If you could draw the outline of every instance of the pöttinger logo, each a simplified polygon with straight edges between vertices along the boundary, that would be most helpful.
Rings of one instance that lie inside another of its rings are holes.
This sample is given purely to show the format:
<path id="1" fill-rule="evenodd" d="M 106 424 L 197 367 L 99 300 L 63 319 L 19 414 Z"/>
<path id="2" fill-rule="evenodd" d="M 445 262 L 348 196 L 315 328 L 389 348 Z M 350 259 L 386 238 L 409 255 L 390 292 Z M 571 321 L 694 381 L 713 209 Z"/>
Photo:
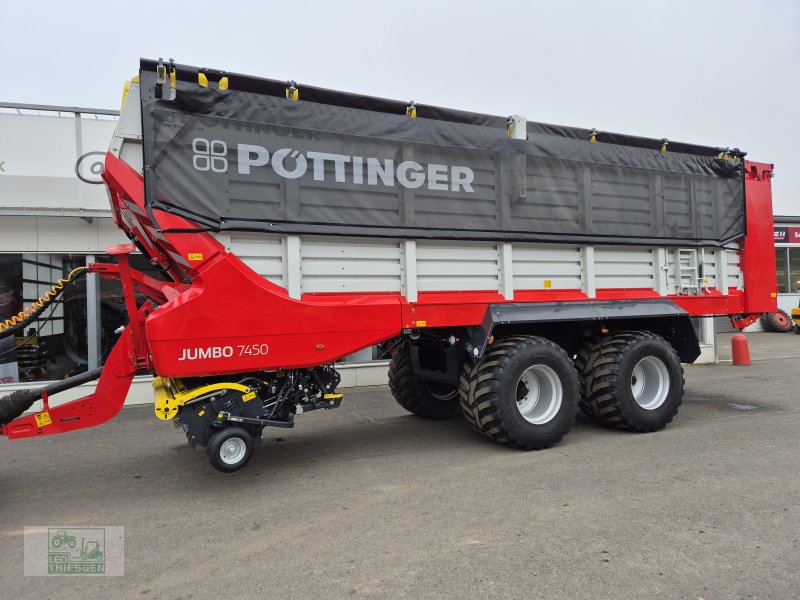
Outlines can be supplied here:
<path id="1" fill-rule="evenodd" d="M 299 179 L 311 171 L 314 181 L 323 182 L 330 181 L 331 174 L 335 183 L 368 186 L 395 186 L 395 182 L 409 190 L 425 186 L 429 191 L 443 191 L 473 193 L 474 172 L 470 167 L 435 163 L 421 164 L 412 160 L 404 160 L 395 165 L 394 158 L 380 158 L 308 150 L 303 152 L 290 148 L 281 148 L 271 152 L 264 146 L 238 143 L 235 148 L 237 175 L 251 175 L 253 167 L 265 167 L 269 165 L 277 176 L 287 179 Z M 227 145 L 224 141 L 194 138 L 192 142 L 194 168 L 199 171 L 224 173 L 228 171 Z"/>
<path id="2" fill-rule="evenodd" d="M 221 140 L 209 140 L 202 138 L 194 138 L 192 144 L 194 153 L 193 160 L 193 164 L 194 168 L 200 171 L 210 171 L 219 173 L 223 173 L 227 172 L 228 165 L 227 154 L 227 146 L 225 142 Z"/>

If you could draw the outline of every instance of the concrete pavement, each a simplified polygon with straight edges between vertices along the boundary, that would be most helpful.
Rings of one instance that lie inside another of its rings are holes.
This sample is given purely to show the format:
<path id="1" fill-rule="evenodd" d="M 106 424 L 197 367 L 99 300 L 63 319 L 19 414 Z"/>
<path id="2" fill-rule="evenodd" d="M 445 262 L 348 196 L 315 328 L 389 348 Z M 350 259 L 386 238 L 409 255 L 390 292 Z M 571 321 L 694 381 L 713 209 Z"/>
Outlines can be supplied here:
<path id="1" fill-rule="evenodd" d="M 462 419 L 432 423 L 404 413 L 383 386 L 349 392 L 341 409 L 299 416 L 294 430 L 269 431 L 247 469 L 228 476 L 215 472 L 201 450 L 189 450 L 182 433 L 155 419 L 148 408 L 130 408 L 105 426 L 66 435 L 10 442 L 0 438 L 0 596 L 7 598 L 137 598 L 141 599 L 268 598 L 741 598 L 800 599 L 800 417 L 797 374 L 800 363 L 800 335 L 750 333 L 752 367 L 699 366 L 686 369 L 686 398 L 677 419 L 663 432 L 641 435 L 612 431 L 581 418 L 559 445 L 541 452 L 519 452 L 494 444 L 472 431 Z M 125 577 L 22 577 L 22 528 L 27 525 L 121 525 L 125 527 Z M 721 359 L 729 358 L 729 334 L 720 334 Z"/>

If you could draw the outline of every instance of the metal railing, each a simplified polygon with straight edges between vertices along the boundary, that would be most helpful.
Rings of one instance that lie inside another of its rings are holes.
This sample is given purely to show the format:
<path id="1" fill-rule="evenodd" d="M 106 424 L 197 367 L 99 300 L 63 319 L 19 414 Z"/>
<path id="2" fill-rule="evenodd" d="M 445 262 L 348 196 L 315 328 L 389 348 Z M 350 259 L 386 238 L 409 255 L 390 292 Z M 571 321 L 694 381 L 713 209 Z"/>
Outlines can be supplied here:
<path id="1" fill-rule="evenodd" d="M 9 109 L 21 111 L 24 110 L 54 112 L 66 112 L 76 114 L 87 114 L 111 116 L 119 116 L 119 111 L 115 110 L 100 109 L 72 106 L 61 106 L 34 104 L 7 102 L 0 102 L 0 109 Z"/>

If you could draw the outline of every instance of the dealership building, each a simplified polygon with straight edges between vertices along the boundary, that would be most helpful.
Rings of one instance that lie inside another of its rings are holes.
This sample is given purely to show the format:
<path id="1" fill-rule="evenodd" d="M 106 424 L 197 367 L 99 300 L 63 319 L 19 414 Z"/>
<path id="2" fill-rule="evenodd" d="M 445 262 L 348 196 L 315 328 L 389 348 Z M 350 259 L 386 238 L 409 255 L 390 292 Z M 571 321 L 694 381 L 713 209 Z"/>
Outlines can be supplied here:
<path id="1" fill-rule="evenodd" d="M 788 313 L 792 307 L 797 307 L 800 302 L 800 216 L 789 216 L 775 215 L 775 223 L 774 236 L 776 251 L 776 258 L 779 301 L 779 307 Z"/>
<path id="2" fill-rule="evenodd" d="M 0 103 L 0 310 L 0 320 L 7 319 L 35 301 L 75 267 L 106 260 L 105 247 L 128 241 L 122 232 L 114 226 L 101 173 L 105 152 L 116 124 L 117 112 L 89 109 Z M 119 284 L 90 274 L 69 288 L 58 303 L 43 313 L 47 321 L 33 324 L 23 335 L 0 340 L 0 395 L 15 389 L 41 386 L 42 382 L 62 379 L 102 365 L 127 318 Z M 780 308 L 788 311 L 800 298 L 800 217 L 777 216 L 775 234 Z M 343 386 L 386 384 L 388 362 L 377 348 L 369 348 L 346 359 L 339 367 Z M 710 318 L 694 320 L 702 350 L 701 362 L 716 361 L 714 321 Z M 137 377 L 128 397 L 128 403 L 152 402 L 151 377 Z M 94 384 L 86 384 L 56 397 L 53 404 L 88 394 Z M 131 258 L 135 267 L 145 271 L 150 267 L 140 255 Z"/>

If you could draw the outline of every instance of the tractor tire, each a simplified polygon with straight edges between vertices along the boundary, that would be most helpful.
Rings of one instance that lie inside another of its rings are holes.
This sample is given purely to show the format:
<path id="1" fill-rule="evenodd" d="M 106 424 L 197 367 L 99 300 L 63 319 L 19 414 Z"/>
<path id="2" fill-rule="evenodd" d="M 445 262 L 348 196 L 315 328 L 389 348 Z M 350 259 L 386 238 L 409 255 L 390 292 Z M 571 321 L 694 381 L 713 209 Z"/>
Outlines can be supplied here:
<path id="1" fill-rule="evenodd" d="M 404 342 L 397 350 L 392 357 L 389 368 L 388 381 L 391 393 L 398 404 L 409 412 L 421 417 L 431 419 L 448 419 L 454 417 L 460 413 L 458 391 L 457 387 L 438 382 L 425 380 L 414 375 L 412 366 L 410 345 Z"/>
<path id="2" fill-rule="evenodd" d="M 0 426 L 9 423 L 21 415 L 32 406 L 34 402 L 41 397 L 36 391 L 26 390 L 17 390 L 0 399 Z"/>
<path id="3" fill-rule="evenodd" d="M 574 422 L 578 410 L 579 390 L 578 376 L 571 359 L 561 347 L 545 338 L 518 336 L 497 340 L 485 355 L 470 369 L 465 367 L 460 386 L 461 403 L 464 408 L 464 416 L 480 432 L 494 441 L 520 449 L 541 449 L 549 447 L 561 440 Z"/>
<path id="4" fill-rule="evenodd" d="M 583 390 L 585 389 L 586 367 L 590 359 L 593 350 L 599 342 L 601 338 L 594 336 L 585 338 L 586 339 L 574 358 L 575 369 L 578 374 L 581 393 L 579 404 L 580 412 L 589 417 L 594 417 L 594 412 L 590 404 L 586 399 Z"/>
<path id="5" fill-rule="evenodd" d="M 472 372 L 477 364 L 470 356 L 462 367 L 459 379 L 459 403 L 462 414 L 472 427 L 479 431 L 481 430 L 470 407 L 468 399 L 470 392 L 470 384 Z"/>
<path id="6" fill-rule="evenodd" d="M 677 413 L 683 398 L 683 369 L 677 353 L 665 339 L 653 333 L 642 331 L 616 332 L 599 340 L 589 351 L 581 377 L 583 384 L 581 406 L 584 412 L 607 426 L 640 432 L 650 432 L 662 429 L 671 421 Z"/>
<path id="7" fill-rule="evenodd" d="M 209 438 L 206 448 L 210 463 L 218 470 L 224 472 L 233 472 L 245 466 L 251 458 L 254 445 L 253 439 L 249 432 L 239 426 L 228 426 L 213 433 Z"/>
<path id="8" fill-rule="evenodd" d="M 761 316 L 760 321 L 762 326 L 766 331 L 780 333 L 786 333 L 792 331 L 793 326 L 793 322 L 788 314 L 784 311 L 779 309 L 776 313 L 766 313 Z"/>

